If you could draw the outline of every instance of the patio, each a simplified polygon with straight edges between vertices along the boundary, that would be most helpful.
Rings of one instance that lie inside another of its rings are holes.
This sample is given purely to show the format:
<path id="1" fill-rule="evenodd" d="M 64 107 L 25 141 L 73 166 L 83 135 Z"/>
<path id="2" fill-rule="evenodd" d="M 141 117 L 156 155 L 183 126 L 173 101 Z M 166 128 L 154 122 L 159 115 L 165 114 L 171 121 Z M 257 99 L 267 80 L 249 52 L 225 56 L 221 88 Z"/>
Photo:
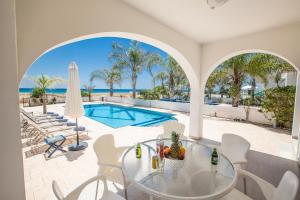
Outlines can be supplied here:
<path id="1" fill-rule="evenodd" d="M 130 145 L 137 141 L 154 137 L 162 131 L 160 127 L 143 128 L 139 127 L 129 127 L 114 130 L 84 117 L 80 120 L 80 124 L 89 127 L 89 147 L 84 152 L 67 153 L 46 161 L 43 155 L 37 155 L 25 159 L 24 154 L 28 149 L 22 147 L 20 129 L 18 91 L 21 79 L 32 64 L 40 57 L 51 50 L 64 45 L 87 39 L 103 37 L 121 37 L 143 42 L 161 49 L 173 57 L 181 66 L 189 80 L 191 91 L 190 117 L 183 113 L 177 113 L 178 120 L 188 125 L 185 133 L 205 143 L 213 143 L 220 140 L 222 132 L 231 132 L 243 136 L 252 144 L 246 169 L 277 186 L 285 170 L 291 170 L 299 176 L 299 153 L 295 155 L 292 138 L 283 132 L 275 133 L 273 129 L 254 125 L 214 118 L 207 118 L 202 116 L 203 97 L 206 80 L 214 69 L 224 61 L 237 55 L 250 52 L 265 53 L 277 56 L 289 62 L 298 71 L 292 134 L 295 139 L 299 136 L 300 124 L 300 79 L 299 75 L 300 63 L 300 47 L 299 43 L 300 27 L 300 3 L 296 1 L 211 1 L 215 3 L 221 2 L 220 7 L 208 5 L 208 1 L 196 1 L 96 0 L 81 1 L 77 0 L 50 0 L 46 1 L 32 0 L 3 0 L 0 4 L 0 19 L 3 29 L 0 39 L 1 57 L 0 90 L 2 97 L 0 108 L 2 113 L 0 122 L 1 132 L 0 148 L 1 168 L 0 199 L 24 200 L 29 199 L 53 199 L 50 182 L 55 178 L 62 187 L 63 192 L 67 192 L 97 172 L 96 156 L 93 151 L 92 144 L 95 139 L 103 134 L 111 133 L 115 136 L 117 146 Z M 129 199 L 145 199 L 144 195 L 131 188 L 129 192 Z M 60 104 L 48 107 L 61 114 L 63 110 Z M 260 191 L 255 191 L 253 186 L 249 191 L 250 195 L 258 195 L 260 200 Z M 295 198 L 300 200 L 300 194 Z"/>
<path id="2" fill-rule="evenodd" d="M 68 152 L 64 154 L 55 154 L 52 159 L 47 160 L 43 154 L 36 155 L 28 158 L 23 154 L 26 194 L 27 199 L 46 199 L 55 199 L 51 186 L 52 180 L 56 180 L 61 187 L 64 193 L 67 193 L 76 187 L 80 183 L 97 174 L 98 167 L 96 155 L 93 150 L 93 142 L 100 136 L 106 134 L 112 134 L 115 138 L 116 146 L 130 146 L 140 141 L 151 139 L 162 133 L 162 127 L 126 127 L 118 129 L 113 129 L 109 127 L 85 117 L 81 117 L 78 123 L 88 128 L 88 134 L 91 138 L 88 142 L 89 146 L 85 151 L 79 152 Z M 283 173 L 289 169 L 299 175 L 299 171 L 292 146 L 291 136 L 277 130 L 250 124 L 230 121 L 218 118 L 212 118 L 204 117 L 204 138 L 200 141 L 207 144 L 218 144 L 221 138 L 222 133 L 229 132 L 240 135 L 250 141 L 251 145 L 251 151 L 249 155 L 249 165 L 247 165 L 247 170 L 251 171 L 270 182 L 277 185 Z M 188 127 L 189 118 L 188 114 L 159 109 L 153 109 L 165 112 L 171 112 L 175 114 L 177 119 Z M 146 195 L 131 187 L 129 190 L 129 199 L 147 199 Z M 63 104 L 49 105 L 47 110 L 63 114 Z M 249 194 L 260 195 L 255 190 L 256 187 L 250 186 Z M 25 108 L 28 111 L 40 111 L 42 107 Z M 29 150 L 28 146 L 27 148 L 23 148 L 23 153 Z M 184 134 L 188 135 L 188 128 Z"/>

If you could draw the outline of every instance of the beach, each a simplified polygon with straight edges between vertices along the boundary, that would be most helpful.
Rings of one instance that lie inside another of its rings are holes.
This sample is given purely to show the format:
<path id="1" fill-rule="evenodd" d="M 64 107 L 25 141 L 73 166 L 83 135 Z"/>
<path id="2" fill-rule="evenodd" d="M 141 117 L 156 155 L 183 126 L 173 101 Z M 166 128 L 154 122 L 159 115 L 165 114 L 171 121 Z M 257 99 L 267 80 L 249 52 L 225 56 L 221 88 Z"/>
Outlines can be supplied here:
<path id="1" fill-rule="evenodd" d="M 64 103 L 65 101 L 66 89 L 62 88 L 58 88 L 60 89 L 47 89 L 47 94 L 48 102 L 52 102 L 55 101 L 55 103 Z M 19 91 L 19 103 L 24 105 L 28 104 L 33 88 L 20 88 Z M 92 94 L 91 97 L 92 101 L 102 101 L 102 97 L 110 96 L 109 95 L 109 89 L 94 89 Z M 113 96 L 118 97 L 131 97 L 132 95 L 132 90 L 130 89 L 115 89 L 114 92 Z M 40 103 L 36 102 L 32 102 L 32 99 L 31 102 L 31 106 L 37 105 Z M 83 97 L 83 102 L 89 101 L 88 97 Z M 141 91 L 141 89 L 138 89 L 137 92 Z M 82 91 L 87 91 L 84 89 L 82 89 Z M 39 101 L 38 99 L 35 101 Z"/>

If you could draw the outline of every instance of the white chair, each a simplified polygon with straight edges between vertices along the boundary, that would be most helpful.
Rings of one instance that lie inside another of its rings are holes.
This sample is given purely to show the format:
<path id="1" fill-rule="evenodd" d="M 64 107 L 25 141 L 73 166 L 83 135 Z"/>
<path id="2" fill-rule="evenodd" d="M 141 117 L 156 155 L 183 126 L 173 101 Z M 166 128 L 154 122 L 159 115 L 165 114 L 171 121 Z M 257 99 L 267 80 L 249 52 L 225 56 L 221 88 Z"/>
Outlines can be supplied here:
<path id="1" fill-rule="evenodd" d="M 97 176 L 88 180 L 76 188 L 66 196 L 65 197 L 60 189 L 60 188 L 55 180 L 52 183 L 52 188 L 55 195 L 58 200 L 81 200 L 79 199 L 86 200 L 93 200 L 97 199 L 110 200 L 124 200 L 124 198 L 119 195 L 112 192 L 108 190 L 107 182 L 105 177 L 103 176 Z"/>
<path id="2" fill-rule="evenodd" d="M 122 169 L 121 158 L 122 155 L 127 148 L 128 147 L 120 147 L 116 148 L 113 135 L 109 134 L 100 137 L 96 140 L 93 146 L 93 147 L 98 159 L 99 171 L 99 175 L 103 175 L 108 178 L 107 179 L 112 181 L 116 183 L 122 184 L 124 187 L 125 198 L 127 199 L 127 186 L 128 184 L 125 178 L 125 176 Z"/>
<path id="3" fill-rule="evenodd" d="M 239 176 L 246 177 L 250 178 L 255 181 L 261 190 L 266 200 L 295 200 L 299 185 L 299 181 L 298 178 L 293 172 L 289 171 L 285 172 L 278 186 L 274 187 L 273 185 L 251 173 L 244 170 L 238 169 Z M 252 199 L 235 189 L 233 191 L 223 198 L 221 199 L 228 200 L 236 200 L 234 199 L 243 200 L 247 200 Z"/>
<path id="4" fill-rule="evenodd" d="M 221 151 L 237 168 L 241 168 L 244 169 L 247 162 L 247 158 L 246 157 L 248 152 L 250 148 L 250 144 L 248 141 L 241 137 L 237 135 L 231 134 L 223 134 L 222 138 L 221 147 Z"/>
<path id="5" fill-rule="evenodd" d="M 170 120 L 163 123 L 163 134 L 161 134 L 157 137 L 160 138 L 171 138 L 171 133 L 174 131 L 179 134 L 181 138 L 185 138 L 186 140 L 186 138 L 183 134 L 185 129 L 185 125 L 175 120 Z"/>

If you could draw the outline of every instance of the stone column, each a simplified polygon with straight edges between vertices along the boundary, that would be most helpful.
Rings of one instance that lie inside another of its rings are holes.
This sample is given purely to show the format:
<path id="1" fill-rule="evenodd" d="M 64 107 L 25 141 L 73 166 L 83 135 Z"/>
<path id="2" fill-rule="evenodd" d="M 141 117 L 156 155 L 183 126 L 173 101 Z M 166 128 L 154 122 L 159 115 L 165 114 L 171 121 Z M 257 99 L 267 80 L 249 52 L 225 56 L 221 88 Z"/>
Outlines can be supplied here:
<path id="1" fill-rule="evenodd" d="M 18 72 L 17 63 L 16 30 L 16 23 L 15 0 L 0 0 L 0 23 L 1 27 L 0 48 L 0 90 L 1 94 L 0 107 L 1 114 L 0 115 L 0 187 L 0 200 L 25 200 L 25 193 L 23 169 L 22 152 L 19 112 L 18 95 Z"/>
<path id="2" fill-rule="evenodd" d="M 294 113 L 293 120 L 292 133 L 292 137 L 296 139 L 297 137 L 298 139 L 300 128 L 300 76 L 298 72 L 297 74 L 296 91 L 295 98 Z"/>

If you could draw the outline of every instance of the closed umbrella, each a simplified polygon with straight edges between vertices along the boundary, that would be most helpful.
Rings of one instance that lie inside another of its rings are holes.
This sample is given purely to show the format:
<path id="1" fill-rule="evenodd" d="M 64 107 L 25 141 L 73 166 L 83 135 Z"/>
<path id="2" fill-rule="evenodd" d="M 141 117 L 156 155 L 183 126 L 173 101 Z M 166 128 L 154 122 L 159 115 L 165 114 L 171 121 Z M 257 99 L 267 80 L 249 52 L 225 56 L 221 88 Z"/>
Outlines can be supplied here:
<path id="1" fill-rule="evenodd" d="M 84 112 L 82 101 L 80 86 L 79 74 L 78 73 L 78 68 L 75 62 L 71 62 L 69 66 L 69 78 L 67 92 L 66 97 L 66 101 L 64 115 L 76 119 L 76 125 L 77 139 L 76 143 L 72 144 L 69 146 L 69 150 L 74 151 L 85 149 L 88 145 L 86 142 L 81 142 L 79 141 L 78 124 L 78 118 L 82 116 L 83 116 Z"/>

